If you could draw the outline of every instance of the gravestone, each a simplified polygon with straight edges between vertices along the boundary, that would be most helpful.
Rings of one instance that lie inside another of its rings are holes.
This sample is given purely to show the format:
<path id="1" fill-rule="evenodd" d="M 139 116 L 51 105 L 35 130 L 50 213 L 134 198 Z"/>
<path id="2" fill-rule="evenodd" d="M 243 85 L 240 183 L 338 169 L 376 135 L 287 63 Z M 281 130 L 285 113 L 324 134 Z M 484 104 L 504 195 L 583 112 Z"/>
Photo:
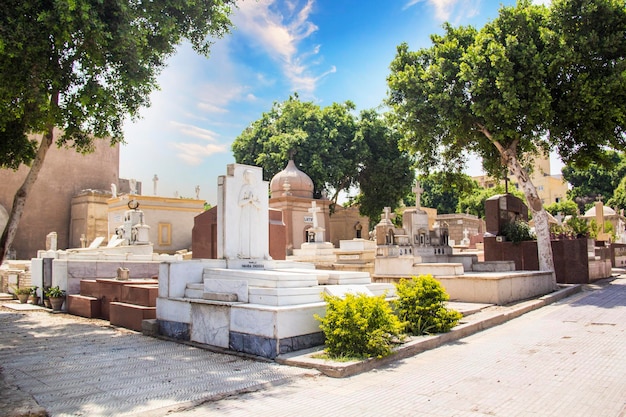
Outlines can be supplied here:
<path id="1" fill-rule="evenodd" d="M 228 164 L 227 169 L 227 174 L 218 178 L 218 218 L 217 255 L 218 259 L 235 260 L 269 260 L 269 245 L 268 182 L 262 180 L 262 168 L 239 164 Z"/>
<path id="2" fill-rule="evenodd" d="M 485 201 L 485 216 L 486 232 L 493 236 L 501 235 L 503 228 L 506 224 L 520 220 L 528 222 L 528 208 L 521 199 L 510 194 L 505 194 L 501 195 L 494 195 Z"/>

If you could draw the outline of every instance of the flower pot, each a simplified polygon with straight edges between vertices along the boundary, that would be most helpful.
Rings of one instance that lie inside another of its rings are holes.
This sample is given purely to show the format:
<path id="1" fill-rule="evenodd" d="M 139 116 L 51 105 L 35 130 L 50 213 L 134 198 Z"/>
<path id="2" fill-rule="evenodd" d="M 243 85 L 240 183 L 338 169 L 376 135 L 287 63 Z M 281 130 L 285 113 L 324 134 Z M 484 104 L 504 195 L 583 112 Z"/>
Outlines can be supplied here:
<path id="1" fill-rule="evenodd" d="M 61 311 L 61 309 L 65 300 L 65 297 L 50 297 L 49 299 L 53 311 Z"/>
<path id="2" fill-rule="evenodd" d="M 37 296 L 32 296 L 32 294 L 29 298 L 29 302 L 34 305 L 38 305 L 39 303 L 39 297 Z"/>
<path id="3" fill-rule="evenodd" d="M 17 294 L 17 297 L 21 304 L 26 304 L 29 298 L 29 294 Z"/>
<path id="4" fill-rule="evenodd" d="M 43 301 L 45 307 L 47 308 L 51 308 L 51 304 L 49 299 L 47 298 L 46 297 Z"/>

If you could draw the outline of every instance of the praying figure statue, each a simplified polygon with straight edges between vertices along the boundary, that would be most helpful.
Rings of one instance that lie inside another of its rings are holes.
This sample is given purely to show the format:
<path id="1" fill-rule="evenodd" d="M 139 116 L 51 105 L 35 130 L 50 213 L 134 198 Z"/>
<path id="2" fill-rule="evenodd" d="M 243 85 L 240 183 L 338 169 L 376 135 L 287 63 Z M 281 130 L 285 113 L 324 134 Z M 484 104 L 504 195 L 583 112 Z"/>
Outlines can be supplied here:
<path id="1" fill-rule="evenodd" d="M 258 237 L 254 235 L 252 231 L 256 229 L 259 217 L 259 213 L 262 207 L 259 197 L 255 192 L 255 180 L 253 171 L 249 170 L 245 170 L 243 174 L 244 183 L 239 194 L 239 205 L 241 209 L 240 216 L 239 241 L 239 248 L 238 257 L 242 259 L 247 259 L 257 257 L 255 253 L 256 242 Z"/>

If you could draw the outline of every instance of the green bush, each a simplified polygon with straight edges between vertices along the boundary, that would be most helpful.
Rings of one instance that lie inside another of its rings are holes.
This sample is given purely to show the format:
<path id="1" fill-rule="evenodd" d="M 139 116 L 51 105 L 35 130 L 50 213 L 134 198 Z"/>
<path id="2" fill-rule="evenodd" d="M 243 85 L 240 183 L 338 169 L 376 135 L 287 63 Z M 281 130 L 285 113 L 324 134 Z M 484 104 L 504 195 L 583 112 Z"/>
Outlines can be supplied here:
<path id="1" fill-rule="evenodd" d="M 398 298 L 395 302 L 395 308 L 400 320 L 405 322 L 407 332 L 414 335 L 430 334 L 447 332 L 458 323 L 462 316 L 459 312 L 447 308 L 445 304 L 449 297 L 440 283 L 430 275 L 421 275 L 410 280 L 402 279 L 396 286 L 396 291 Z"/>
<path id="2" fill-rule="evenodd" d="M 315 319 L 321 322 L 320 327 L 324 333 L 326 341 L 326 352 L 330 358 L 352 357 L 356 358 L 377 357 L 383 357 L 390 354 L 394 345 L 401 342 L 402 338 L 403 325 L 393 311 L 383 295 L 374 297 L 363 294 L 346 294 L 344 299 L 336 296 L 324 295 L 324 299 L 327 304 L 325 318 L 315 314 Z"/>
<path id="3" fill-rule="evenodd" d="M 524 241 L 535 240 L 536 238 L 532 233 L 529 224 L 521 220 L 516 221 L 507 223 L 503 226 L 502 233 L 507 239 L 515 244 Z"/>

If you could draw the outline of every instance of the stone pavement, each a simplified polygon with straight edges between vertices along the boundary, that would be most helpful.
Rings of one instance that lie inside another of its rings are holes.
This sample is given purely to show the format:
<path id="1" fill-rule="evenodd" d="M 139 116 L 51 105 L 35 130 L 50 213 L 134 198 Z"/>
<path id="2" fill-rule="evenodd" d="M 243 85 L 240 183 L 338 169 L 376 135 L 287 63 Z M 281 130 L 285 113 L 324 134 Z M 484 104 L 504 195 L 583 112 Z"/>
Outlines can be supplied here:
<path id="1" fill-rule="evenodd" d="M 314 372 L 309 370 L 212 352 L 191 346 L 148 337 L 129 330 L 111 327 L 107 321 L 82 318 L 65 314 L 51 314 L 47 310 L 17 311 L 1 308 L 0 313 L 0 365 L 2 372 L 0 380 L 0 416 L 24 416 L 49 414 L 55 416 L 106 416 L 165 415 L 170 409 L 184 409 L 203 402 L 283 383 Z"/>
<path id="2" fill-rule="evenodd" d="M 626 276 L 601 286 L 587 286 L 586 291 L 531 312 L 507 323 L 395 362 L 378 369 L 343 379 L 329 378 L 314 371 L 215 353 L 188 346 L 142 336 L 134 332 L 110 327 L 107 322 L 39 312 L 18 313 L 2 309 L 0 313 L 0 367 L 9 387 L 19 386 L 19 394 L 29 394 L 52 415 L 120 416 L 125 415 L 155 416 L 172 415 L 188 417 L 217 415 L 232 416 L 316 416 L 320 415 L 355 416 L 588 416 L 626 417 Z M 0 385 L 0 416 L 20 411 L 12 401 L 18 398 L 14 390 L 8 398 Z"/>

